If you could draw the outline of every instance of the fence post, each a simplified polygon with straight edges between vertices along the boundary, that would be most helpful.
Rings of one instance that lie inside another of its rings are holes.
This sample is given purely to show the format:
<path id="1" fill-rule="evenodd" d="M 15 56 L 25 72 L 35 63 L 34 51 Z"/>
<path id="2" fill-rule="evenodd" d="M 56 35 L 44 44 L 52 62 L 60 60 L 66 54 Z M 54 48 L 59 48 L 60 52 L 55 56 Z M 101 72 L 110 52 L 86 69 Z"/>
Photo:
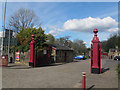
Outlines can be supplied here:
<path id="1" fill-rule="evenodd" d="M 85 90 L 86 85 L 85 78 L 86 73 L 84 72 L 82 72 L 83 79 L 82 82 L 82 90 Z"/>

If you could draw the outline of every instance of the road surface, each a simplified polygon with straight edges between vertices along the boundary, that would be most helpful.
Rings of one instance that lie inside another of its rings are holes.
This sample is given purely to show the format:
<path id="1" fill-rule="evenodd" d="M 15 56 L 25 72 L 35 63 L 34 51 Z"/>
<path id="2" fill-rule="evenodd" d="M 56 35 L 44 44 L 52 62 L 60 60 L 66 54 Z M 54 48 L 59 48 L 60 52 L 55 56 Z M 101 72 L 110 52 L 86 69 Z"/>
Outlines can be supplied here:
<path id="1" fill-rule="evenodd" d="M 23 65 L 10 64 L 9 67 L 3 67 L 2 70 L 2 87 L 5 88 L 82 88 L 82 72 L 86 72 L 86 87 L 89 88 L 118 88 L 118 84 L 117 73 L 115 70 L 118 62 L 113 60 L 105 59 L 102 60 L 102 68 L 104 68 L 102 74 L 91 74 L 90 71 L 90 59 L 86 59 L 88 60 L 79 60 L 74 62 L 63 64 L 54 65 L 43 67 L 31 68 L 27 66 Z"/>

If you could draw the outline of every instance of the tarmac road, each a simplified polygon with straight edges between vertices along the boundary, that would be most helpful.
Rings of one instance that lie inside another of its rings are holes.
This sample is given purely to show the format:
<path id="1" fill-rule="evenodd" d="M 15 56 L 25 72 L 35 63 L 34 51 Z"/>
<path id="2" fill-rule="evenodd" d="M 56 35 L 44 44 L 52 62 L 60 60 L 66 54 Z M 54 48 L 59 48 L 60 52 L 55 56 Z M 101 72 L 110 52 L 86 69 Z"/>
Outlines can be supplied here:
<path id="1" fill-rule="evenodd" d="M 101 75 L 95 74 L 91 74 L 90 71 L 90 59 L 86 59 L 88 60 L 78 60 L 75 62 L 73 62 L 65 64 L 60 64 L 51 66 L 43 67 L 31 68 L 27 66 L 21 65 L 10 64 L 9 67 L 4 67 L 2 70 L 2 87 L 5 88 L 82 88 L 82 72 L 86 72 L 86 81 L 87 85 L 86 86 L 87 88 L 91 88 L 91 86 L 93 86 L 92 88 L 118 88 L 118 85 L 117 72 L 115 72 L 116 67 L 118 62 L 113 60 L 106 59 L 102 60 L 102 68 L 104 68 L 104 73 L 100 74 Z"/>

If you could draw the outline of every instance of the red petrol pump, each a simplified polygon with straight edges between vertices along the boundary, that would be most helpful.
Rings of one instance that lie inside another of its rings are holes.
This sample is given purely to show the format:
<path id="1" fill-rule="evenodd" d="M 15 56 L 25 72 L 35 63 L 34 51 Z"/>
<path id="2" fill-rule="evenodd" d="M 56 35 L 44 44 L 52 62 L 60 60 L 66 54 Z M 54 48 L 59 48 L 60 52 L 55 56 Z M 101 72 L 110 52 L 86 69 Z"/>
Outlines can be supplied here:
<path id="1" fill-rule="evenodd" d="M 101 74 L 99 73 L 101 73 L 101 46 L 98 36 L 97 38 L 97 34 L 98 30 L 96 29 L 93 30 L 94 34 L 94 35 L 91 46 L 91 73 Z"/>

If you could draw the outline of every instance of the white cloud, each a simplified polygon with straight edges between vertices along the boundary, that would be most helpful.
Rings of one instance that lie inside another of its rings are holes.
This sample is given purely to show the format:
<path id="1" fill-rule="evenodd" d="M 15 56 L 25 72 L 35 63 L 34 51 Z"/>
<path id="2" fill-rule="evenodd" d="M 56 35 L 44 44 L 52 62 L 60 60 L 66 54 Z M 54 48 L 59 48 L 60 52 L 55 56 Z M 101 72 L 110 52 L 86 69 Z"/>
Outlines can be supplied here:
<path id="1" fill-rule="evenodd" d="M 58 28 L 60 27 L 54 26 L 49 26 L 49 30 L 50 30 L 48 34 L 52 34 L 54 36 L 60 35 L 62 31 L 66 31 L 69 30 L 79 32 L 89 32 L 93 33 L 93 29 L 97 28 L 100 32 L 111 32 L 109 33 L 113 32 L 117 32 L 118 30 L 117 25 L 118 27 L 118 22 L 116 22 L 116 20 L 110 17 L 102 18 L 104 19 L 99 18 L 95 18 L 89 17 L 88 18 L 78 19 L 67 20 L 63 25 L 63 29 Z"/>
<path id="2" fill-rule="evenodd" d="M 89 45 L 91 46 L 92 42 L 90 41 Z"/>
<path id="3" fill-rule="evenodd" d="M 61 29 L 57 28 L 59 27 L 53 26 L 48 27 L 50 28 L 50 30 L 48 34 L 53 34 L 51 35 L 56 36 L 60 34 L 62 30 L 63 31 L 65 30 Z"/>
<path id="4" fill-rule="evenodd" d="M 87 44 L 87 42 L 83 42 L 83 44 Z"/>
<path id="5" fill-rule="evenodd" d="M 43 30 L 46 30 L 48 28 L 44 27 Z"/>
<path id="6" fill-rule="evenodd" d="M 99 18 L 95 18 L 89 17 L 88 18 L 80 19 L 75 19 L 69 20 L 65 22 L 63 28 L 64 26 L 64 30 L 69 30 L 81 32 L 92 32 L 92 30 L 96 28 L 100 31 L 103 32 L 103 31 L 106 32 L 112 32 L 113 30 L 113 32 L 117 30 L 115 29 L 114 31 L 113 28 L 116 28 L 118 23 L 117 24 L 116 20 L 110 17 L 102 18 L 104 19 Z"/>
<path id="7" fill-rule="evenodd" d="M 109 31 L 107 32 L 117 32 L 118 30 L 118 28 L 112 28 L 107 30 Z"/>
<path id="8" fill-rule="evenodd" d="M 56 31 L 52 30 L 51 31 L 50 30 L 48 34 L 52 34 L 53 36 L 57 36 L 58 35 Z"/>

